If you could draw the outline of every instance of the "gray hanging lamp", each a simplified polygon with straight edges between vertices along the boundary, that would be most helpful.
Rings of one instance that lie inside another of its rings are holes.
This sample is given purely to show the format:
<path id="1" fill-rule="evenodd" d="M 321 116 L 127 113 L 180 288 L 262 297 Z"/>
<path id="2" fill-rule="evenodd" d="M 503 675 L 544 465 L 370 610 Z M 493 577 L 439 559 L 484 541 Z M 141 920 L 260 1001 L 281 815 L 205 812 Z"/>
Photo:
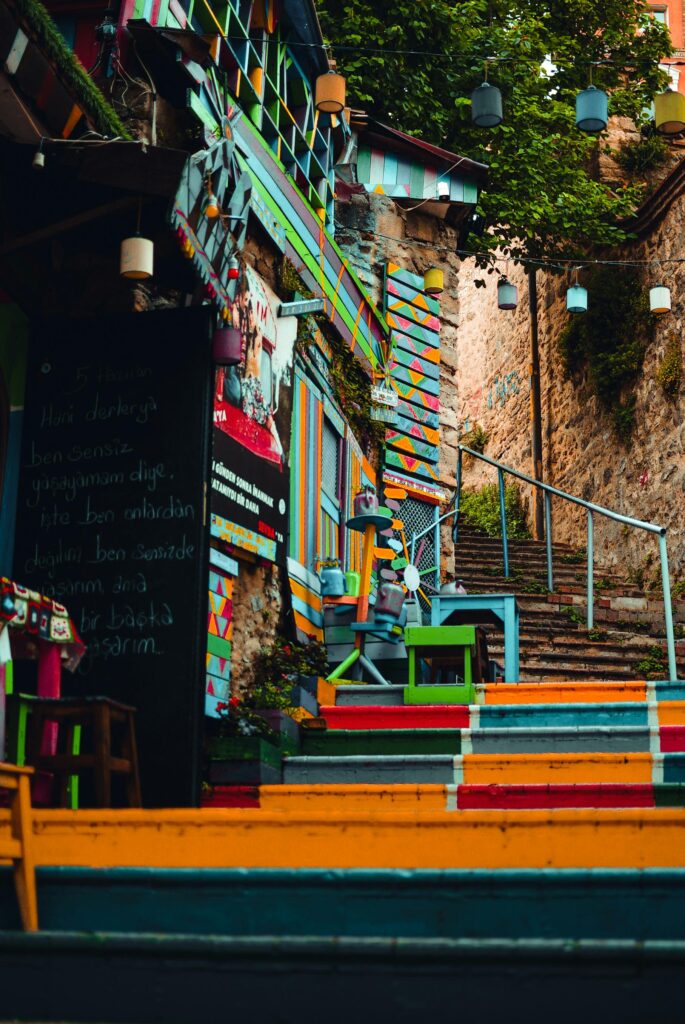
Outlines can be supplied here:
<path id="1" fill-rule="evenodd" d="M 492 86 L 487 80 L 488 72 L 488 64 L 486 60 L 484 67 L 484 81 L 473 92 L 471 98 L 471 114 L 473 123 L 478 127 L 489 128 L 498 126 L 503 120 L 503 108 L 501 92 L 496 86 Z"/>

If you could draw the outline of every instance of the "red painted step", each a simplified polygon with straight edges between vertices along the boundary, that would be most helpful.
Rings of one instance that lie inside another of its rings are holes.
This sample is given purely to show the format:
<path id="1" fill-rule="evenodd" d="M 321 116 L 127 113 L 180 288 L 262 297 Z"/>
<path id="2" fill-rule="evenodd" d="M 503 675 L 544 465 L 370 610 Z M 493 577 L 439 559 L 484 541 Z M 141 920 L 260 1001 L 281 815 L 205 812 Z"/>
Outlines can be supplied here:
<path id="1" fill-rule="evenodd" d="M 655 807 L 654 789 L 651 784 L 607 784 L 567 784 L 493 785 L 464 784 L 457 787 L 457 808 L 462 809 L 535 809 L 585 807 L 602 808 L 618 808 Z"/>
<path id="2" fill-rule="evenodd" d="M 660 726 L 660 746 L 661 752 L 685 752 L 685 726 L 681 725 L 669 726 Z"/>
<path id="3" fill-rule="evenodd" d="M 386 705 L 357 706 L 325 706 L 320 708 L 320 716 L 325 718 L 329 728 L 350 730 L 355 729 L 401 729 L 468 728 L 470 719 L 468 705 L 432 705 L 420 706 Z"/>
<path id="4" fill-rule="evenodd" d="M 223 785 L 214 785 L 210 790 L 203 792 L 201 799 L 201 807 L 212 808 L 260 807 L 259 786 Z"/>

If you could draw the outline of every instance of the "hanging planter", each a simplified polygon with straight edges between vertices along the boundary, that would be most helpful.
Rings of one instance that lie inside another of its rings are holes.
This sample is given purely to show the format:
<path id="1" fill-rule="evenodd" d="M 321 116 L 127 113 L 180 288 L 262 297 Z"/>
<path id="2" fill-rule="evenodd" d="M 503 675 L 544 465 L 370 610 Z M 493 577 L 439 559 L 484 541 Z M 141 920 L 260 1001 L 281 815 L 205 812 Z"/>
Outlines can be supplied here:
<path id="1" fill-rule="evenodd" d="M 670 289 L 665 286 L 656 286 L 651 288 L 649 293 L 650 311 L 654 314 L 664 314 L 671 311 L 671 296 Z"/>
<path id="2" fill-rule="evenodd" d="M 497 287 L 498 308 L 502 310 L 511 310 L 516 309 L 518 302 L 518 288 L 509 282 L 508 278 L 505 276 L 499 279 Z"/>
<path id="3" fill-rule="evenodd" d="M 678 134 L 685 130 L 685 96 L 668 88 L 664 93 L 655 96 L 654 100 L 655 112 L 655 123 L 656 131 L 663 135 L 669 136 Z"/>

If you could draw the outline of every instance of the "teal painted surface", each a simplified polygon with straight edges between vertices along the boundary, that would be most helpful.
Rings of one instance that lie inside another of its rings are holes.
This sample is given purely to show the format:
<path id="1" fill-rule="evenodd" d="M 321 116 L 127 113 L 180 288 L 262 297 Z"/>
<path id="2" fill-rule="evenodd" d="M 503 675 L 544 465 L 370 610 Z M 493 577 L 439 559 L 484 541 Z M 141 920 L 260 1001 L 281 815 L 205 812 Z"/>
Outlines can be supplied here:
<path id="1" fill-rule="evenodd" d="M 266 869 L 200 870 L 37 868 L 38 898 L 43 930 L 100 931 L 200 935 L 274 935 L 403 936 L 410 938 L 533 939 L 537 938 L 663 940 L 685 940 L 685 870 L 567 870 L 514 871 L 270 870 Z M 18 929 L 19 925 L 10 867 L 0 867 L 0 929 Z"/>
<path id="2" fill-rule="evenodd" d="M 649 708 L 645 702 L 637 703 L 626 702 L 607 706 L 598 703 L 558 705 L 484 705 L 479 708 L 479 725 L 481 729 L 514 728 L 536 728 L 574 726 L 631 726 L 648 728 L 649 722 Z"/>
<path id="3" fill-rule="evenodd" d="M 302 754 L 308 756 L 331 756 L 365 754 L 457 754 L 461 752 L 461 732 L 457 729 L 389 729 L 355 730 L 302 731 Z"/>

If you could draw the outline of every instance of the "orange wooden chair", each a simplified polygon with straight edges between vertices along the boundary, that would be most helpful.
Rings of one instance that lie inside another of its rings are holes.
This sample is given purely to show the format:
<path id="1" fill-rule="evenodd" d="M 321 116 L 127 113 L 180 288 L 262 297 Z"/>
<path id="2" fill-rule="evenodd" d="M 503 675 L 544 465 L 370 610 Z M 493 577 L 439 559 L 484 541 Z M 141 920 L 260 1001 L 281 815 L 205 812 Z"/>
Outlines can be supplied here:
<path id="1" fill-rule="evenodd" d="M 9 861 L 13 864 L 15 886 L 24 931 L 38 931 L 37 901 L 33 849 L 33 831 L 30 786 L 29 778 L 33 773 L 33 768 L 26 768 L 0 762 L 0 789 L 8 790 L 10 795 L 10 833 L 7 838 L 0 833 L 0 861 Z"/>

